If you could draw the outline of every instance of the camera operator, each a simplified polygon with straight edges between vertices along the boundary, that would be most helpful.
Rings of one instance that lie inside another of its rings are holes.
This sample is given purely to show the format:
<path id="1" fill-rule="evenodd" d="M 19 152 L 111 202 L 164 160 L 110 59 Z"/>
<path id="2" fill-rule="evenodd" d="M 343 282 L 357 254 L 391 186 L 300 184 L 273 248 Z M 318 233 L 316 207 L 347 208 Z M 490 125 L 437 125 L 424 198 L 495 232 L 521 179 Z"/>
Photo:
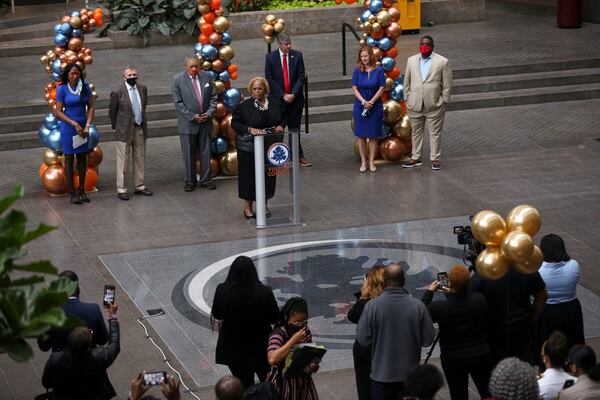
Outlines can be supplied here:
<path id="1" fill-rule="evenodd" d="M 427 307 L 433 321 L 438 323 L 441 353 L 441 364 L 448 383 L 450 393 L 452 400 L 459 400 L 468 399 L 468 379 L 470 374 L 478 390 L 479 394 L 482 398 L 489 397 L 488 384 L 493 365 L 490 349 L 486 338 L 485 329 L 488 307 L 486 299 L 479 293 L 468 294 L 470 275 L 468 269 L 462 265 L 456 265 L 448 273 L 448 287 L 442 287 L 437 280 L 432 283 L 424 294 L 422 300 Z M 433 301 L 434 292 L 441 290 L 446 294 L 446 299 Z"/>

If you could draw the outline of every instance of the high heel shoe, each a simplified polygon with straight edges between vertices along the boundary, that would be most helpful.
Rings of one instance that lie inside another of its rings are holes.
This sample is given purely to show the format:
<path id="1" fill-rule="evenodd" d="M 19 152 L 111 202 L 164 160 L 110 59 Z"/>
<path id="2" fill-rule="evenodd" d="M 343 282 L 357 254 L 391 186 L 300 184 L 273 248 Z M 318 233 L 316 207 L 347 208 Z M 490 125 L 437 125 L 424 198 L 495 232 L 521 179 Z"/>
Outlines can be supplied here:
<path id="1" fill-rule="evenodd" d="M 364 173 L 366 170 L 366 164 L 362 163 L 359 169 L 360 174 L 361 173 Z"/>
<path id="2" fill-rule="evenodd" d="M 79 196 L 80 201 L 83 202 L 89 203 L 90 201 L 90 200 L 87 196 L 85 192 L 80 190 L 78 194 Z"/>
<path id="3" fill-rule="evenodd" d="M 250 215 L 246 214 L 246 213 L 245 209 L 243 213 L 245 218 L 245 219 L 249 220 L 257 217 L 255 215 L 253 212 L 252 215 Z"/>
<path id="4" fill-rule="evenodd" d="M 370 164 L 370 168 L 368 169 L 372 172 L 374 172 L 378 169 L 374 166 L 376 165 L 372 162 Z"/>
<path id="5" fill-rule="evenodd" d="M 81 205 L 82 203 L 81 199 L 80 198 L 76 192 L 70 192 L 70 200 L 72 204 L 77 204 Z"/>

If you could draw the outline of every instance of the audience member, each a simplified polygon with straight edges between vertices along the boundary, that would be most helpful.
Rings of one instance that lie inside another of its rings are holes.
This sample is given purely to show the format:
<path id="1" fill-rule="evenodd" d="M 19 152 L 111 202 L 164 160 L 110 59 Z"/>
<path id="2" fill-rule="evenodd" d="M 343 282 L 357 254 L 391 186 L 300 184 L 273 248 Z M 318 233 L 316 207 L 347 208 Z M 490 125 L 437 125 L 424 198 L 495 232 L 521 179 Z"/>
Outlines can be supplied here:
<path id="1" fill-rule="evenodd" d="M 374 266 L 368 272 L 365 277 L 361 291 L 355 294 L 359 298 L 348 313 L 348 320 L 353 323 L 357 324 L 368 301 L 377 297 L 383 292 L 385 283 L 384 278 L 384 266 Z M 355 340 L 353 347 L 353 356 L 357 390 L 359 400 L 367 400 L 371 399 L 370 386 L 371 358 L 371 351 L 370 347 L 363 347 Z"/>
<path id="2" fill-rule="evenodd" d="M 433 282 L 423 296 L 422 300 L 427 306 L 433 322 L 437 322 L 439 326 L 441 357 L 442 367 L 447 380 L 451 398 L 455 400 L 468 399 L 468 383 L 470 374 L 482 398 L 489 397 L 488 384 L 493 365 L 490 349 L 485 332 L 485 325 L 488 309 L 487 300 L 479 293 L 468 293 L 470 275 L 468 269 L 461 265 L 456 265 L 448 273 L 448 286 L 441 289 L 438 281 Z M 435 291 L 440 289 L 444 290 L 447 296 L 445 300 L 432 301 Z"/>
<path id="3" fill-rule="evenodd" d="M 269 370 L 269 364 L 267 360 L 267 344 L 272 324 L 276 323 L 279 313 L 279 308 L 270 287 L 263 285 L 260 281 L 252 259 L 245 256 L 239 256 L 233 262 L 224 283 L 219 284 L 216 290 L 211 312 L 212 317 L 221 321 L 216 351 L 216 363 L 227 365 L 234 376 L 240 379 L 245 388 L 253 385 L 255 373 L 261 382 L 265 380 Z"/>
<path id="4" fill-rule="evenodd" d="M 109 315 L 108 319 L 110 330 L 108 343 L 104 346 L 91 349 L 92 339 L 92 330 L 86 327 L 76 327 L 68 336 L 68 343 L 67 350 L 63 352 L 53 352 L 43 371 L 42 382 L 43 386 L 48 389 L 53 389 L 54 399 L 90 399 L 101 400 L 110 399 L 116 395 L 106 371 L 110 365 L 114 362 L 120 351 L 120 338 L 119 325 L 116 314 L 118 308 L 116 304 L 111 304 L 108 311 Z"/>
<path id="5" fill-rule="evenodd" d="M 405 398 L 404 400 L 433 400 L 438 391 L 444 386 L 444 379 L 438 368 L 430 364 L 425 364 L 421 365 L 415 366 L 408 371 L 406 381 L 406 388 L 410 396 Z"/>
<path id="6" fill-rule="evenodd" d="M 536 339 L 534 345 L 534 355 L 538 355 L 542 344 L 552 332 L 559 331 L 566 335 L 569 347 L 579 344 L 584 344 L 583 320 L 581 304 L 576 296 L 576 290 L 580 275 L 580 268 L 576 260 L 571 259 L 566 251 L 564 241 L 560 236 L 553 234 L 548 234 L 541 239 L 540 248 L 545 258 L 539 272 L 545 283 L 548 295 L 544 309 L 539 318 L 536 325 Z M 543 365 L 538 358 L 538 364 Z"/>
<path id="7" fill-rule="evenodd" d="M 531 274 L 522 274 L 509 267 L 508 272 L 502 277 L 496 280 L 488 280 L 475 273 L 470 280 L 470 291 L 481 293 L 486 298 L 489 308 L 487 327 L 487 335 L 493 358 L 494 364 L 505 358 L 514 356 L 531 363 L 534 357 L 531 352 L 533 324 L 537 319 L 543 309 L 547 295 L 544 282 L 538 272 Z M 534 299 L 531 304 L 531 295 Z"/>
<path id="8" fill-rule="evenodd" d="M 539 390 L 535 372 L 531 365 L 514 357 L 503 359 L 494 369 L 490 379 L 489 390 L 496 400 L 539 400 Z"/>
<path id="9" fill-rule="evenodd" d="M 277 391 L 274 385 L 269 382 L 262 382 L 253 385 L 247 389 L 244 395 L 244 400 L 277 400 Z"/>
<path id="10" fill-rule="evenodd" d="M 215 386 L 215 393 L 217 400 L 241 400 L 244 396 L 244 387 L 241 381 L 237 377 L 228 375 L 220 378 Z"/>
<path id="11" fill-rule="evenodd" d="M 308 308 L 305 300 L 299 297 L 291 297 L 283 306 L 280 314 L 280 318 L 269 338 L 267 358 L 272 368 L 267 378 L 278 390 L 280 400 L 318 400 L 318 395 L 312 379 L 311 374 L 318 371 L 319 365 L 313 362 L 309 367 L 310 373 L 305 376 L 293 377 L 283 376 L 283 369 L 286 358 L 296 344 L 308 343 L 312 342 L 312 334 L 307 325 L 308 321 Z"/>
<path id="12" fill-rule="evenodd" d="M 552 333 L 542 346 L 542 352 L 541 357 L 546 369 L 542 376 L 538 381 L 541 399 L 546 400 L 551 400 L 556 399 L 559 392 L 568 380 L 572 380 L 575 382 L 577 378 L 564 372 L 563 367 L 566 363 L 568 352 L 568 341 L 565 335 L 557 331 Z"/>
<path id="13" fill-rule="evenodd" d="M 77 287 L 74 293 L 62 307 L 67 317 L 74 317 L 83 321 L 87 327 L 93 331 L 92 340 L 92 346 L 103 345 L 107 342 L 108 334 L 103 315 L 101 310 L 98 304 L 81 302 L 79 298 L 80 292 L 78 277 L 74 271 L 66 270 L 59 274 L 59 278 L 66 278 L 77 283 Z M 46 337 L 38 339 L 38 345 L 41 351 L 47 351 L 51 349 L 53 352 L 64 351 L 67 347 L 67 339 L 71 330 L 61 329 L 51 329 Z"/>
<path id="14" fill-rule="evenodd" d="M 404 286 L 405 280 L 403 268 L 398 264 L 390 264 L 385 269 L 384 273 L 386 286 L 384 292 L 378 297 L 367 303 L 358 324 L 357 331 L 357 340 L 360 345 L 366 347 L 371 346 L 372 361 L 371 374 L 371 387 L 372 399 L 379 400 L 396 399 L 406 394 L 405 385 L 408 371 L 411 366 L 419 364 L 421 356 L 421 347 L 432 345 L 435 333 L 431 319 L 424 304 L 410 296 Z"/>
<path id="15" fill-rule="evenodd" d="M 586 345 L 575 345 L 570 349 L 568 357 L 569 361 L 569 370 L 577 377 L 577 381 L 573 387 L 563 390 L 560 394 L 560 400 L 596 400 L 600 398 L 600 364 L 596 364 L 596 356 L 592 348 Z"/>
<path id="16" fill-rule="evenodd" d="M 143 395 L 152 387 L 144 384 L 144 372 L 141 372 L 132 380 L 130 388 L 130 394 L 127 400 L 156 400 L 156 397 Z M 180 381 L 177 381 L 174 377 L 167 373 L 164 380 L 160 385 L 161 391 L 167 400 L 180 400 L 181 396 L 180 391 Z"/>

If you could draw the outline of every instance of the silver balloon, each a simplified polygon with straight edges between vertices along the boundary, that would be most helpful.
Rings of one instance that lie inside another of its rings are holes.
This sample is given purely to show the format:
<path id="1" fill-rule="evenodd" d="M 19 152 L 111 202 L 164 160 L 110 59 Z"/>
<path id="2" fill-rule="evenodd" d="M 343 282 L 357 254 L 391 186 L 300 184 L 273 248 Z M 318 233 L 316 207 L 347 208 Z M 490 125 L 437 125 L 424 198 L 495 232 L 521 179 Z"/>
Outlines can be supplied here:
<path id="1" fill-rule="evenodd" d="M 46 127 L 47 126 L 43 126 L 39 128 L 38 132 L 38 136 L 40 140 L 40 141 L 44 146 L 49 147 L 48 144 L 48 136 L 50 135 L 51 131 L 52 130 Z"/>
<path id="2" fill-rule="evenodd" d="M 100 140 L 99 133 L 95 125 L 91 124 L 89 131 L 88 144 L 88 149 L 94 149 L 98 144 Z"/>
<path id="3" fill-rule="evenodd" d="M 59 121 L 55 114 L 53 113 L 48 113 L 44 118 L 44 125 L 47 129 L 51 130 L 55 129 L 59 127 Z"/>
<path id="4" fill-rule="evenodd" d="M 53 129 L 47 137 L 46 142 L 47 147 L 48 147 L 57 152 L 61 152 L 62 150 L 60 130 L 58 129 Z"/>

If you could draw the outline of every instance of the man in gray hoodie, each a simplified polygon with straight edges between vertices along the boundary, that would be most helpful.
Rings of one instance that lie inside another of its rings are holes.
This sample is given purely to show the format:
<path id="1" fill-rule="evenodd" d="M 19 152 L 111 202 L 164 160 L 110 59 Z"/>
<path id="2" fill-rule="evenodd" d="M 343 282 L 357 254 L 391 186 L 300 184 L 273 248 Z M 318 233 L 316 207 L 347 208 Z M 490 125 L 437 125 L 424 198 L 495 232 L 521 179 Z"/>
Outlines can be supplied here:
<path id="1" fill-rule="evenodd" d="M 404 287 L 405 281 L 404 272 L 401 266 L 397 264 L 390 264 L 385 269 L 385 289 L 381 296 L 370 301 L 366 305 L 357 327 L 357 341 L 362 346 L 371 346 L 372 363 L 371 372 L 371 394 L 373 400 L 396 400 L 407 394 L 404 385 L 409 368 L 420 363 L 421 347 L 427 347 L 433 343 L 435 332 L 431 318 L 423 303 L 409 295 Z"/>

